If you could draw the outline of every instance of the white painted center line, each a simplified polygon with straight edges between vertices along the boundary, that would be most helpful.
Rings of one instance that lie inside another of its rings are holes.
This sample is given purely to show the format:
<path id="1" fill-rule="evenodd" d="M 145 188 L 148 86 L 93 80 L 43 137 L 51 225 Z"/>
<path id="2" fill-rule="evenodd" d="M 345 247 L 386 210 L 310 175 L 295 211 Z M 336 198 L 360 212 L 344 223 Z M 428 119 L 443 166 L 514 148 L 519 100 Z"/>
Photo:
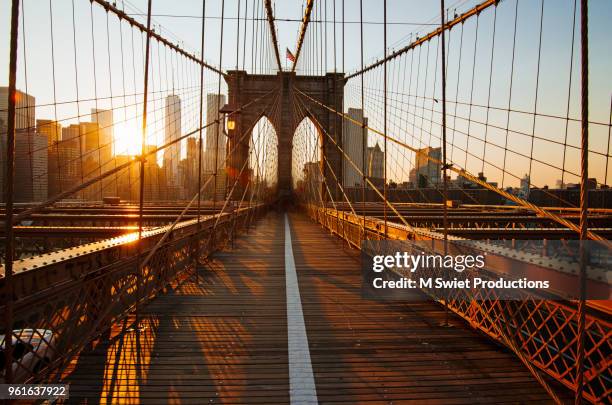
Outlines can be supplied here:
<path id="1" fill-rule="evenodd" d="M 290 404 L 318 404 L 306 330 L 304 320 L 292 246 L 292 242 L 288 217 L 285 213 L 285 261 L 288 341 L 289 368 L 290 386 Z"/>

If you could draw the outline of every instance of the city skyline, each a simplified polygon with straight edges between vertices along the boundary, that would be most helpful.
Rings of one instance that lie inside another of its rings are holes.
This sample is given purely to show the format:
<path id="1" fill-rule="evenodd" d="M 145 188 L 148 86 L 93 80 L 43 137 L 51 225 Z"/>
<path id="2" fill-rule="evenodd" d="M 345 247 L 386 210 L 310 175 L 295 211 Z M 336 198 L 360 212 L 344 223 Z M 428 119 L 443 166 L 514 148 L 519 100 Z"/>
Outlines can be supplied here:
<path id="1" fill-rule="evenodd" d="M 135 137 L 133 152 L 115 148 L 117 138 L 114 132 L 116 128 L 112 110 L 92 109 L 88 115 L 90 121 L 80 120 L 64 126 L 54 120 L 36 116 L 35 96 L 18 91 L 16 141 L 17 180 L 15 194 L 16 202 L 44 201 L 49 197 L 76 186 L 79 182 L 86 181 L 131 160 L 140 153 L 141 137 Z M 187 189 L 192 190 L 197 178 L 198 142 L 196 136 L 192 136 L 158 152 L 155 164 L 145 163 L 145 193 L 148 199 L 156 200 L 169 195 L 177 195 L 187 199 Z M 97 186 L 89 186 L 75 195 L 76 199 L 95 200 L 114 193 L 126 200 L 137 194 L 138 172 L 133 165 L 120 178 L 106 178 Z M 165 117 L 165 142 L 170 143 L 182 136 L 180 118 L 181 114 L 180 97 L 171 94 L 166 98 Z M 2 163 L 6 154 L 6 126 L 0 114 L 0 128 L 3 132 L 0 149 Z M 210 161 L 213 155 L 212 145 L 203 150 L 203 163 Z M 145 145 L 145 154 L 157 149 L 159 145 L 149 143 Z M 225 156 L 225 141 L 221 138 L 219 146 L 219 155 Z M 183 144 L 187 146 L 184 157 L 178 155 Z M 217 100 L 217 94 L 208 94 L 208 100 Z M 0 179 L 3 183 L 5 166 L 3 162 Z M 0 87 L 0 93 L 7 94 L 7 87 Z M 220 134 L 224 136 L 221 126 L 215 125 Z M 225 101 L 225 95 L 220 98 L 221 106 Z M 223 157 L 219 162 L 220 166 L 224 165 Z M 217 119 L 216 106 L 213 119 Z M 212 117 L 212 108 L 208 115 Z"/>
<path id="2" fill-rule="evenodd" d="M 578 66 L 576 46 L 562 47 L 555 43 L 569 44 L 577 26 L 571 27 L 573 4 L 568 0 L 565 8 L 543 4 L 541 21 L 539 7 L 508 1 L 500 2 L 500 18 L 494 23 L 492 13 L 483 13 L 479 20 L 480 40 L 470 52 L 475 36 L 475 19 L 449 32 L 449 43 L 465 42 L 459 51 L 449 47 L 448 69 L 460 71 L 447 77 L 448 103 L 449 160 L 474 174 L 484 171 L 503 188 L 517 186 L 527 170 L 535 187 L 553 186 L 557 182 L 576 183 L 578 179 L 576 147 L 578 140 L 578 70 L 556 69 L 573 59 Z M 65 127 L 85 120 L 89 111 L 112 111 L 113 156 L 140 154 L 142 78 L 142 44 L 130 40 L 117 29 L 118 23 L 111 21 L 107 27 L 102 9 L 85 7 L 81 3 L 54 2 L 49 10 L 37 10 L 25 0 L 23 13 L 28 12 L 22 28 L 29 36 L 20 37 L 24 60 L 18 71 L 18 88 L 36 97 L 36 117 L 58 121 Z M 436 41 L 425 47 L 419 47 L 403 65 L 390 63 L 388 73 L 402 98 L 389 97 L 389 111 L 386 124 L 390 136 L 408 144 L 415 149 L 440 147 L 440 79 L 438 70 L 426 77 L 419 73 L 428 65 L 435 65 L 438 55 Z M 151 51 L 153 77 L 145 144 L 161 146 L 166 138 L 165 100 L 173 93 L 183 101 L 180 117 L 185 132 L 191 132 L 199 125 L 194 117 L 199 108 L 198 94 L 191 88 L 199 75 L 194 66 L 179 65 L 167 50 L 153 47 Z M 612 8 L 596 2 L 591 9 L 591 82 L 601 83 L 591 88 L 591 175 L 600 184 L 607 184 L 612 176 L 612 167 L 606 154 L 610 147 L 610 110 L 609 77 L 602 68 L 609 62 L 609 52 L 600 52 L 610 27 L 605 24 L 605 16 L 612 15 Z M 428 5 L 421 7 L 402 24 L 390 24 L 389 29 L 389 46 L 400 46 L 433 29 L 436 9 Z M 72 30 L 57 34 L 58 38 L 75 39 L 76 49 L 57 46 L 53 56 L 49 48 L 35 53 L 27 44 L 38 39 L 49 42 L 49 12 L 60 23 L 73 13 L 89 17 L 78 20 Z M 388 143 L 387 160 L 394 169 L 387 169 L 386 177 L 397 182 L 408 181 L 416 156 Z M 155 4 L 155 26 L 163 32 L 165 22 L 185 34 L 185 43 L 196 43 L 193 32 L 186 33 L 185 27 L 200 23 L 194 5 L 184 4 L 185 14 L 193 16 L 179 25 L 176 18 L 164 17 L 166 4 Z M 366 4 L 367 17 L 364 61 L 370 61 L 381 52 L 369 52 L 380 33 L 380 11 Z M 516 65 L 514 74 L 509 67 L 512 56 L 536 55 L 533 42 L 528 39 L 542 26 L 540 57 Z M 212 71 L 205 70 L 204 81 L 207 94 L 227 93 L 225 81 Z M 221 66 L 232 69 L 237 55 L 239 68 L 253 69 L 247 55 L 223 50 Z M 354 80 L 347 81 L 345 111 L 360 107 L 361 99 Z M 358 19 L 354 7 L 347 7 L 345 45 L 355 38 Z M 386 126 L 380 109 L 365 105 L 370 127 L 380 130 Z M 374 87 L 380 78 L 366 76 L 365 95 L 380 98 L 382 92 Z M 207 6 L 211 22 L 206 28 L 208 35 L 221 26 L 212 18 L 221 6 L 211 1 Z M 345 71 L 352 72 L 359 64 L 355 52 L 343 52 Z M 515 79 L 510 105 L 503 105 L 510 89 L 497 85 L 511 76 Z M 512 41 L 514 4 L 521 22 L 513 51 Z M 338 58 L 325 57 L 328 72 L 342 67 Z M 98 44 L 92 56 L 79 50 L 87 47 L 87 35 Z M 278 3 L 277 15 L 294 13 L 294 5 Z M 278 28 L 279 42 L 293 48 L 284 27 Z M 186 142 L 181 142 L 172 153 L 180 156 L 174 162 L 186 157 Z M 398 6 L 391 22 L 399 22 L 409 6 Z M 383 138 L 375 134 L 368 137 L 368 146 L 384 145 Z M 108 78 L 107 83 L 91 85 L 89 78 L 96 75 Z M 487 52 L 494 32 L 496 46 L 508 52 Z M 237 13 L 236 4 L 228 2 L 225 10 L 229 16 Z M 237 22 L 230 20 L 224 29 L 230 39 L 234 30 L 227 27 Z M 155 76 L 169 80 L 167 88 L 162 88 Z M 398 128 L 394 116 L 404 117 L 405 123 Z M 475 2 L 470 1 L 461 5 L 459 10 L 473 6 Z M 133 8 L 130 12 L 137 20 L 143 17 Z M 163 166 L 164 155 L 171 152 L 162 152 L 157 156 Z M 537 111 L 537 118 L 528 117 L 531 110 Z M 142 10 L 144 2 L 130 5 Z M 298 74 L 309 67 L 299 65 Z M 123 52 L 116 45 L 123 40 Z M 210 41 L 212 55 L 216 41 Z M 51 70 L 58 76 L 50 81 Z M 487 79 L 474 81 L 474 75 Z M 34 65 L 47 66 L 35 71 Z M 179 168 L 172 162 L 175 175 Z M 469 111 L 462 105 L 469 102 Z"/>
<path id="3" fill-rule="evenodd" d="M 605 403 L 610 396 L 612 186 L 612 0 L 9 0 L 0 3 L 0 143 L 0 212 L 4 253 L 0 258 L 0 396 L 9 401 L 97 403 L 479 403 Z"/>

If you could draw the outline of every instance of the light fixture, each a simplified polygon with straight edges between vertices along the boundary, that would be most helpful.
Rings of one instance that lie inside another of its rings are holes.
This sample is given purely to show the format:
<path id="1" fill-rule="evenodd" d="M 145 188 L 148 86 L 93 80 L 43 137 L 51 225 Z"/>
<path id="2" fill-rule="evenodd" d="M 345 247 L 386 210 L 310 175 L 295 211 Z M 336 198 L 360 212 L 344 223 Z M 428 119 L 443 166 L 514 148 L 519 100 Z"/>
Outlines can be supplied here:
<path id="1" fill-rule="evenodd" d="M 227 122 L 227 126 L 228 130 L 234 130 L 235 128 L 235 121 L 231 120 L 228 120 Z"/>

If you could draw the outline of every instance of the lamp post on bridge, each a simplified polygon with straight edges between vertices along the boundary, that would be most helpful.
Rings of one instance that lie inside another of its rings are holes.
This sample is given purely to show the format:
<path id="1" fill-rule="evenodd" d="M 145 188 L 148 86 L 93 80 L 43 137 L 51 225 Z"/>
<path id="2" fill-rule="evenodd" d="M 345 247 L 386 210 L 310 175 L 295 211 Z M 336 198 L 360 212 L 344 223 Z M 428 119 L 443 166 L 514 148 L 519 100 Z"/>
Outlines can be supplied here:
<path id="1" fill-rule="evenodd" d="M 219 112 L 224 115 L 225 126 L 229 143 L 226 153 L 230 155 L 225 158 L 226 166 L 227 185 L 233 185 L 235 181 L 237 183 L 233 190 L 232 195 L 226 197 L 231 200 L 240 199 L 245 187 L 248 182 L 248 171 L 240 172 L 249 154 L 249 137 L 242 135 L 241 114 L 240 109 L 230 102 L 221 108 Z"/>

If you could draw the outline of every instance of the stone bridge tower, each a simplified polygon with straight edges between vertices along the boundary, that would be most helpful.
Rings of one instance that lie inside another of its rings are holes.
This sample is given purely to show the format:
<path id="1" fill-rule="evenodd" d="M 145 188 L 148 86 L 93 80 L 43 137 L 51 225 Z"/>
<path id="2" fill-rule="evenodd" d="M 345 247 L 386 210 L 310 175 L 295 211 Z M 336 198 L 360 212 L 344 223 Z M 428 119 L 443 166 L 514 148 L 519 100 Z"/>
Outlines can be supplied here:
<path id="1" fill-rule="evenodd" d="M 240 70 L 227 72 L 226 80 L 228 87 L 228 110 L 235 110 L 265 95 L 266 97 L 250 105 L 242 111 L 231 116 L 235 127 L 228 131 L 229 142 L 228 151 L 235 149 L 228 160 L 227 172 L 229 184 L 236 178 L 249 155 L 249 143 L 252 129 L 262 116 L 266 116 L 274 126 L 278 139 L 278 188 L 280 197 L 286 197 L 292 194 L 292 142 L 295 131 L 300 122 L 309 115 L 318 128 L 321 148 L 320 161 L 325 180 L 334 199 L 341 199 L 341 192 L 333 175 L 323 160 L 323 154 L 339 180 L 343 179 L 342 168 L 342 154 L 323 131 L 330 135 L 341 147 L 342 143 L 342 117 L 326 108 L 307 100 L 303 102 L 309 111 L 297 111 L 294 107 L 294 97 L 299 97 L 294 89 L 298 89 L 321 103 L 338 111 L 343 111 L 344 73 L 329 73 L 324 76 L 299 76 L 292 72 L 280 72 L 275 75 L 252 75 Z M 280 112 L 272 117 L 268 115 L 278 96 Z M 234 193 L 240 198 L 240 193 L 249 178 L 242 178 Z M 329 198 L 324 185 L 322 195 Z"/>

